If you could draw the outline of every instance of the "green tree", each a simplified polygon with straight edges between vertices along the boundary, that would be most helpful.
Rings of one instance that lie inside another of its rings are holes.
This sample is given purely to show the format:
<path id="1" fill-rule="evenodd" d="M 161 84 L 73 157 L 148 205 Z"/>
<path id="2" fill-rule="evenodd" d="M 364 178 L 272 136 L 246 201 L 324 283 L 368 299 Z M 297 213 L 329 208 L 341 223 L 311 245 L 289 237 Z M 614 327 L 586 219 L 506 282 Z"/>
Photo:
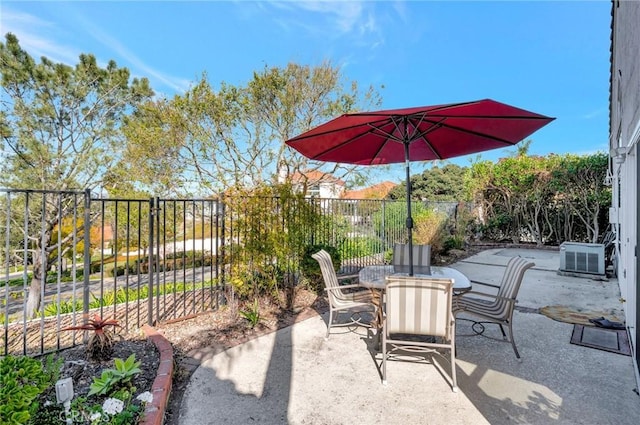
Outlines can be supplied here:
<path id="1" fill-rule="evenodd" d="M 275 67 L 256 72 L 245 86 L 233 86 L 223 82 L 217 91 L 212 87 L 205 74 L 188 92 L 170 99 L 149 102 L 128 119 L 125 131 L 127 138 L 127 151 L 119 171 L 148 188 L 156 184 L 166 193 L 187 192 L 196 188 L 202 191 L 217 192 L 229 187 L 257 187 L 264 183 L 283 181 L 296 171 L 321 168 L 341 178 L 355 168 L 334 164 L 312 163 L 284 144 L 288 139 L 342 113 L 379 106 L 380 98 L 371 86 L 363 93 L 355 81 L 347 85 L 339 69 L 326 62 L 316 66 L 304 66 L 292 63 L 283 68 Z"/>
<path id="2" fill-rule="evenodd" d="M 443 167 L 435 166 L 411 177 L 412 192 L 412 199 L 417 199 L 435 201 L 459 201 L 463 200 L 464 186 L 464 178 L 467 168 L 462 167 L 455 164 L 445 164 Z M 390 191 L 386 198 L 390 199 L 406 199 L 406 185 L 401 183 Z"/>
<path id="3" fill-rule="evenodd" d="M 491 239 L 510 239 L 514 242 L 533 239 L 537 244 L 556 243 L 568 240 L 597 242 L 606 219 L 606 212 L 610 202 L 610 193 L 604 182 L 609 160 L 604 153 L 583 156 L 569 155 L 529 156 L 522 154 L 504 158 L 495 163 L 489 161 L 475 162 L 465 180 L 466 191 L 475 201 L 478 219 L 485 236 Z"/>
<path id="4" fill-rule="evenodd" d="M 5 43 L 0 43 L 0 68 L 2 76 L 0 131 L 5 147 L 5 157 L 1 166 L 0 185 L 18 189 L 66 190 L 89 188 L 99 185 L 104 174 L 118 156 L 122 139 L 120 129 L 121 118 L 153 94 L 146 79 L 131 79 L 127 68 L 119 68 L 113 60 L 104 68 L 99 67 L 93 55 L 80 54 L 78 65 L 74 67 L 61 63 L 55 63 L 44 57 L 38 63 L 20 46 L 17 38 L 8 32 Z M 43 223 L 44 230 L 34 241 L 34 269 L 27 305 L 27 316 L 31 317 L 40 305 L 40 291 L 45 273 L 55 258 L 48 255 L 56 248 L 51 245 L 51 237 L 60 217 L 66 216 L 71 205 L 66 197 L 63 202 L 54 195 L 43 199 L 43 208 L 31 208 L 32 214 L 45 214 L 41 217 L 31 217 L 31 221 Z"/>
<path id="5" fill-rule="evenodd" d="M 558 197 L 569 210 L 586 229 L 586 240 L 592 243 L 598 243 L 603 222 L 603 217 L 611 205 L 611 189 L 604 184 L 608 166 L 608 155 L 602 152 L 585 156 L 567 155 L 560 160 L 554 175 L 556 179 L 555 184 L 558 193 Z"/>

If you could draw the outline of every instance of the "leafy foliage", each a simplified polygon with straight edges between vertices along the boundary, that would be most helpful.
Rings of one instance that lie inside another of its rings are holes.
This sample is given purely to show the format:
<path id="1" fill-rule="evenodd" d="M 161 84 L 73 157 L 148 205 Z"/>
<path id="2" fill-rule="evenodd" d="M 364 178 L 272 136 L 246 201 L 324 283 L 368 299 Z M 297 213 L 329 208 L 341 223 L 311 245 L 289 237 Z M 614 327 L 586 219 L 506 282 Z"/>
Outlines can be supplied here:
<path id="1" fill-rule="evenodd" d="M 93 360 L 109 360 L 113 351 L 114 335 L 106 328 L 111 327 L 119 327 L 118 321 L 114 319 L 104 319 L 96 314 L 93 319 L 89 319 L 87 323 L 77 326 L 66 327 L 62 329 L 66 331 L 71 330 L 79 330 L 92 331 L 94 332 L 89 339 L 86 346 L 88 357 Z"/>
<path id="2" fill-rule="evenodd" d="M 569 240 L 573 241 L 596 242 L 605 226 L 607 218 L 605 213 L 612 202 L 610 189 L 604 185 L 608 164 L 608 157 L 603 153 L 582 156 L 570 155 L 550 155 L 546 157 L 519 155 L 502 159 L 496 164 L 486 161 L 474 163 L 466 176 L 465 185 L 468 194 L 474 198 L 478 211 L 478 231 L 485 237 L 501 240 L 506 239 L 516 242 L 529 241 L 539 244 L 556 243 Z"/>
<path id="3" fill-rule="evenodd" d="M 130 384 L 132 379 L 141 372 L 139 367 L 141 362 L 135 360 L 135 354 L 132 354 L 124 361 L 118 358 L 114 359 L 114 369 L 105 369 L 99 378 L 94 378 L 89 391 L 88 396 L 97 395 L 105 395 L 110 393 L 115 389 Z"/>
<path id="4" fill-rule="evenodd" d="M 464 190 L 464 175 L 468 169 L 454 164 L 446 164 L 441 167 L 437 166 L 424 170 L 422 174 L 414 175 L 410 177 L 411 185 L 411 193 L 412 199 L 420 200 L 441 201 L 459 201 L 463 200 Z M 396 186 L 388 193 L 387 198 L 393 200 L 406 199 L 406 184 L 402 183 Z"/>
<path id="5" fill-rule="evenodd" d="M 199 187 L 203 190 L 223 191 L 230 187 L 258 187 L 301 170 L 320 167 L 285 146 L 284 141 L 342 113 L 371 108 L 380 104 L 379 96 L 371 86 L 362 93 L 356 82 L 345 82 L 339 68 L 327 62 L 314 66 L 307 66 L 291 63 L 284 67 L 267 67 L 254 73 L 245 86 L 234 86 L 221 81 L 216 92 L 205 73 L 185 94 L 169 99 L 158 99 L 148 102 L 127 120 L 124 130 L 127 137 L 126 154 L 116 173 L 116 180 L 130 181 L 161 195 L 187 191 L 189 187 Z M 354 168 L 336 165 L 333 170 L 342 178 L 345 172 L 353 172 Z"/>
<path id="6" fill-rule="evenodd" d="M 81 54 L 75 67 L 60 63 L 55 63 L 43 56 L 38 64 L 20 45 L 16 36 L 8 32 L 5 43 L 0 43 L 0 70 L 3 108 L 0 114 L 0 136 L 7 147 L 0 169 L 0 186 L 18 189 L 68 190 L 98 186 L 104 173 L 119 156 L 121 143 L 120 125 L 124 116 L 153 94 L 146 79 L 130 79 L 130 72 L 111 61 L 102 69 L 93 55 Z M 33 259 L 33 276 L 26 308 L 28 317 L 33 317 L 41 302 L 40 296 L 47 269 L 66 253 L 61 252 L 49 258 L 56 245 L 52 242 L 57 228 L 65 228 L 64 223 L 59 223 L 59 217 L 66 217 L 73 207 L 72 197 L 58 195 L 40 199 L 41 208 L 31 201 L 29 222 L 42 224 L 42 233 L 29 250 Z M 73 233 L 64 230 L 64 240 L 57 241 L 68 252 L 79 248 L 67 244 Z"/>
<path id="7" fill-rule="evenodd" d="M 250 327 L 253 328 L 258 324 L 261 319 L 258 300 L 257 297 L 246 309 L 239 311 L 240 315 L 246 319 L 249 323 Z"/>
<path id="8" fill-rule="evenodd" d="M 44 369 L 40 361 L 25 356 L 17 357 L 9 355 L 0 360 L 0 423 L 10 425 L 20 425 L 28 422 L 31 416 L 35 413 L 37 406 L 34 402 L 40 394 L 48 388 L 57 378 L 57 372 L 60 365 L 49 361 Z"/>

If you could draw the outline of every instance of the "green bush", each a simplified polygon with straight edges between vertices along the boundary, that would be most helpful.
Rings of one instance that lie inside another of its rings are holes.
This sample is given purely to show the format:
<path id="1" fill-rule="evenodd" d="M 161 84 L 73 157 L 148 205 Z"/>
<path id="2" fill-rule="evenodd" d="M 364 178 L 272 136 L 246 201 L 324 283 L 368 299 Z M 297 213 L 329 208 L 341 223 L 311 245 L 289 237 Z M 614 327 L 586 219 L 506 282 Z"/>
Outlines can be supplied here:
<path id="1" fill-rule="evenodd" d="M 355 237 L 344 240 L 341 245 L 342 258 L 345 259 L 360 258 L 375 254 L 379 252 L 380 241 L 379 238 L 359 236 L 360 237 Z"/>
<path id="2" fill-rule="evenodd" d="M 337 272 L 341 266 L 341 258 L 340 253 L 334 246 L 323 244 L 314 244 L 305 247 L 301 260 L 300 269 L 310 288 L 319 293 L 323 290 L 324 286 L 321 270 L 319 264 L 312 256 L 312 255 L 321 250 L 325 250 L 331 256 L 334 268 Z"/>
<path id="3" fill-rule="evenodd" d="M 433 210 L 425 210 L 414 216 L 413 244 L 427 244 L 431 245 L 431 249 L 432 255 L 442 252 L 444 242 L 449 235 L 447 226 L 448 222 L 448 218 L 446 214 L 437 212 Z"/>
<path id="4" fill-rule="evenodd" d="M 27 423 L 32 415 L 37 411 L 38 404 L 34 402 L 40 394 L 55 382 L 60 364 L 55 365 L 49 359 L 45 368 L 40 361 L 27 357 L 16 357 L 9 355 L 0 360 L 0 424 L 18 425 Z"/>
<path id="5" fill-rule="evenodd" d="M 451 236 L 444 241 L 443 245 L 443 249 L 444 253 L 448 253 L 451 249 L 457 249 L 459 250 L 464 249 L 464 238 L 460 236 Z"/>

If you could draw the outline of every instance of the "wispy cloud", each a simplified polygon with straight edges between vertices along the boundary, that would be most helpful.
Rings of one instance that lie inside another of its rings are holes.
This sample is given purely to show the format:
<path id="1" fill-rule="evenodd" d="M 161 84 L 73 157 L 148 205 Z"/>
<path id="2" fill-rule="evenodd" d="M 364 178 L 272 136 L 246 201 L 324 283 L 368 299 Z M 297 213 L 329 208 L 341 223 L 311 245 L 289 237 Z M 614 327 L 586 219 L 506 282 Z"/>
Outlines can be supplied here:
<path id="1" fill-rule="evenodd" d="M 192 82 L 189 80 L 170 76 L 148 65 L 143 61 L 134 53 L 124 46 L 120 41 L 103 31 L 96 22 L 91 21 L 82 15 L 76 14 L 75 18 L 89 34 L 107 48 L 113 51 L 131 65 L 135 73 L 140 73 L 169 87 L 179 92 L 183 92 L 187 90 Z"/>
<path id="2" fill-rule="evenodd" d="M 273 8 L 277 9 L 278 15 L 276 19 L 279 25 L 286 30 L 301 29 L 314 36 L 330 39 L 349 37 L 359 45 L 375 48 L 384 43 L 383 32 L 379 25 L 375 10 L 375 2 L 367 1 L 312 1 L 277 1 L 267 3 Z"/>
<path id="3" fill-rule="evenodd" d="M 587 119 L 588 120 L 596 118 L 603 115 L 603 114 L 608 113 L 608 109 L 606 108 L 600 108 L 596 110 L 588 113 L 582 116 L 583 119 Z"/>
<path id="4" fill-rule="evenodd" d="M 72 47 L 63 45 L 58 43 L 54 40 L 54 34 L 62 30 L 53 23 L 46 21 L 29 14 L 15 11 L 3 4 L 0 19 L 0 26 L 2 29 L 2 36 L 10 32 L 17 36 L 21 47 L 37 59 L 43 56 L 57 62 L 69 63 L 77 61 L 80 51 Z"/>
<path id="5" fill-rule="evenodd" d="M 53 61 L 69 64 L 76 64 L 79 56 L 82 52 L 80 48 L 63 45 L 55 40 L 67 31 L 57 24 L 26 13 L 13 10 L 3 4 L 1 20 L 2 35 L 9 32 L 13 33 L 18 37 L 21 47 L 36 59 L 44 56 Z M 148 65 L 116 39 L 101 30 L 99 26 L 82 15 L 75 13 L 73 17 L 75 23 L 80 25 L 83 29 L 107 48 L 113 51 L 118 58 L 118 62 L 126 61 L 133 75 L 145 76 L 174 90 L 180 92 L 186 91 L 193 82 L 186 79 L 173 77 L 159 71 Z M 99 62 L 104 62 L 102 58 L 98 58 Z M 69 8 L 69 14 L 74 13 Z"/>

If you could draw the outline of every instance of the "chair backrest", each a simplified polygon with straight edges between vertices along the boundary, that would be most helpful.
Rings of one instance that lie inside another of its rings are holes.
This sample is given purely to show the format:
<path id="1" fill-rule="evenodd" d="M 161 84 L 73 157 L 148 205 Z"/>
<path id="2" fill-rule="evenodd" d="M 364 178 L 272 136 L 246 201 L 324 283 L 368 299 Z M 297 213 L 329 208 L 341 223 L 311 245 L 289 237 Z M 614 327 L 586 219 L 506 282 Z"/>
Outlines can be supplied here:
<path id="1" fill-rule="evenodd" d="M 413 270 L 414 274 L 430 274 L 431 249 L 431 245 L 413 245 Z M 394 272 L 399 273 L 410 273 L 409 252 L 409 244 L 395 243 L 393 250 L 393 256 L 392 263 L 394 267 Z"/>
<path id="2" fill-rule="evenodd" d="M 334 267 L 330 254 L 324 250 L 320 250 L 318 253 L 312 254 L 312 258 L 314 258 L 319 263 L 324 282 L 327 288 L 337 288 L 339 285 L 336 272 Z M 338 291 L 332 291 L 328 291 L 328 295 L 330 303 L 335 295 L 336 297 Z"/>
<path id="3" fill-rule="evenodd" d="M 453 279 L 431 278 L 412 276 L 389 276 L 386 283 L 385 294 L 385 331 L 387 335 L 394 333 L 440 336 L 450 339 L 450 334 L 453 330 L 452 300 L 453 286 Z"/>
<path id="4" fill-rule="evenodd" d="M 525 271 L 536 264 L 521 257 L 513 257 L 508 262 L 500 284 L 500 287 L 497 294 L 500 298 L 496 301 L 496 303 L 500 309 L 496 310 L 497 315 L 504 314 L 509 314 L 507 308 L 509 306 L 514 306 L 507 300 L 516 300 L 518 292 L 522 282 Z"/>

